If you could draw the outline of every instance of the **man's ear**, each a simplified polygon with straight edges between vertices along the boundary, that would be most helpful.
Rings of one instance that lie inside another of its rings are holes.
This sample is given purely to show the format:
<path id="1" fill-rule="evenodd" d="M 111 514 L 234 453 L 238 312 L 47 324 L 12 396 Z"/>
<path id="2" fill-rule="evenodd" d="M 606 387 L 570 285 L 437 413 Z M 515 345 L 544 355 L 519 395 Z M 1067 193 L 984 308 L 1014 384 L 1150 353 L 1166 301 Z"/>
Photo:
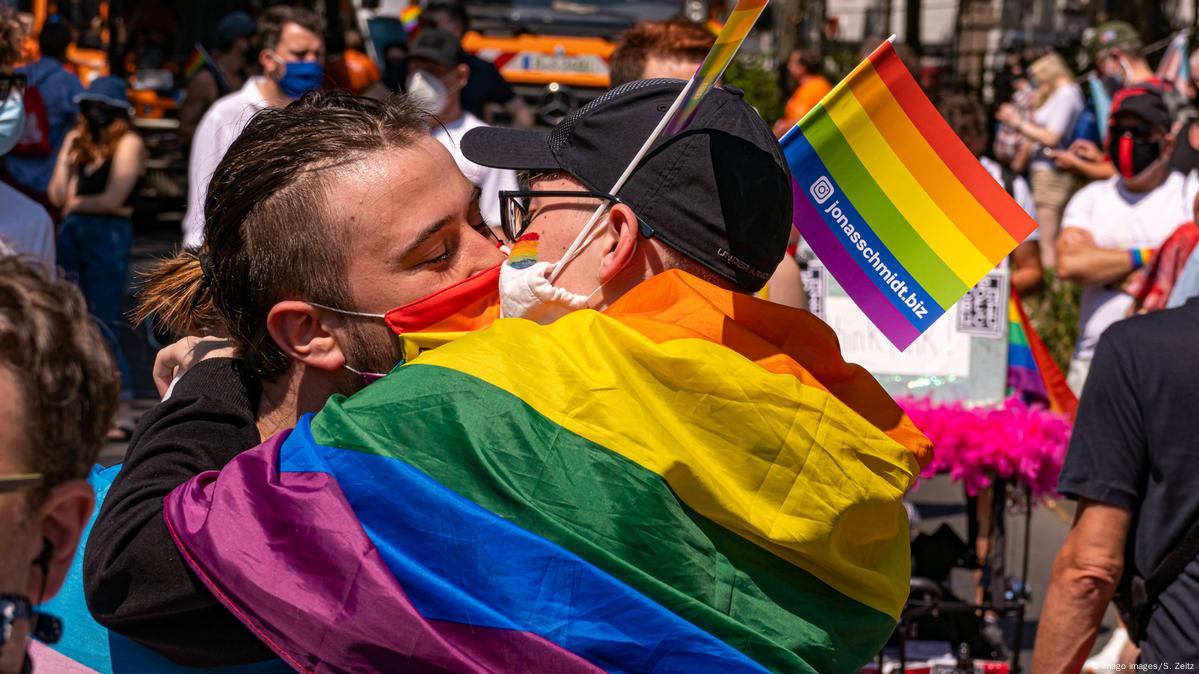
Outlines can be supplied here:
<path id="1" fill-rule="evenodd" d="M 263 49 L 258 52 L 258 62 L 264 76 L 270 79 L 275 80 L 279 79 L 273 76 L 280 67 L 279 63 L 272 57 L 273 50 Z"/>
<path id="2" fill-rule="evenodd" d="M 455 78 L 457 82 L 457 88 L 461 89 L 465 87 L 469 79 L 470 73 L 470 66 L 464 63 L 458 65 L 455 69 Z"/>
<path id="3" fill-rule="evenodd" d="M 39 509 L 40 533 L 45 543 L 33 546 L 30 562 L 32 569 L 26 589 L 26 595 L 39 603 L 53 597 L 61 587 L 74 558 L 83 531 L 95 505 L 94 492 L 86 480 L 78 479 L 65 482 L 54 487 Z M 45 569 L 38 559 L 43 553 L 47 553 Z M 45 595 L 41 596 L 44 581 Z"/>
<path id="4" fill-rule="evenodd" d="M 275 304 L 268 313 L 267 325 L 270 336 L 283 352 L 291 359 L 321 370 L 332 371 L 340 369 L 348 361 L 339 344 L 337 338 L 321 320 L 323 311 L 303 301 L 287 300 Z"/>
<path id="5" fill-rule="evenodd" d="M 626 204 L 615 204 L 610 211 L 609 226 L 614 230 L 614 237 L 609 240 L 599 267 L 599 282 L 607 283 L 630 264 L 637 246 L 639 233 L 637 217 Z"/>

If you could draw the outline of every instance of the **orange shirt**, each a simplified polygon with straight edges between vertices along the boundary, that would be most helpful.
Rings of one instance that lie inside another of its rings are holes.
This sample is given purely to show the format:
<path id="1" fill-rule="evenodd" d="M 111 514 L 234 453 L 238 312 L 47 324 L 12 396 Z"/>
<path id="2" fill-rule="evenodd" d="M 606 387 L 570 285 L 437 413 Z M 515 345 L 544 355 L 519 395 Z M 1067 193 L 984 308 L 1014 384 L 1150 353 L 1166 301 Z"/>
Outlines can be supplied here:
<path id="1" fill-rule="evenodd" d="M 831 83 L 822 75 L 813 75 L 800 84 L 787 103 L 784 112 L 784 117 L 792 124 L 797 123 L 805 114 L 819 103 L 832 89 Z"/>

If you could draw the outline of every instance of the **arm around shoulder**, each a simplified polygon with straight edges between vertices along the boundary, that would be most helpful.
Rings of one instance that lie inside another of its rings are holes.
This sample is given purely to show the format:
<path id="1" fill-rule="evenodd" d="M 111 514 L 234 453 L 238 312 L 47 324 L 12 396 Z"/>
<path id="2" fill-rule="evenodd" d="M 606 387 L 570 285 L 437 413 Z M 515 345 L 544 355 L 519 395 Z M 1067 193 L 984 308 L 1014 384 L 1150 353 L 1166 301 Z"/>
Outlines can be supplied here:
<path id="1" fill-rule="evenodd" d="M 217 666 L 260 661 L 270 658 L 272 653 L 210 594 L 179 555 L 163 519 L 163 498 L 173 489 L 201 472 L 220 469 L 235 455 L 259 443 L 256 421 L 257 382 L 236 359 L 212 359 L 197 364 L 179 381 L 171 398 L 147 413 L 140 422 L 120 472 L 107 495 L 88 540 L 84 560 L 84 588 L 90 612 L 100 624 L 161 654 L 177 663 L 194 666 Z"/>

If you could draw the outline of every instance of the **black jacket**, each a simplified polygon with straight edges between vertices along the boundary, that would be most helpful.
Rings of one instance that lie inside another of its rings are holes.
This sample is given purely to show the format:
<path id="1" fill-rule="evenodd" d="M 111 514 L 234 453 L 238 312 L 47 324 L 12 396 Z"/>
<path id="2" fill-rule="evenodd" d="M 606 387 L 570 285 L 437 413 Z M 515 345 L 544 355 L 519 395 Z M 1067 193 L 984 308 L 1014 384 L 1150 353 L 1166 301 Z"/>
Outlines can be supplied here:
<path id="1" fill-rule="evenodd" d="M 84 587 L 89 610 L 101 625 L 152 649 L 176 663 L 191 666 L 231 665 L 267 660 L 275 655 L 211 595 L 182 559 L 166 527 L 163 516 L 163 498 L 178 485 L 202 472 L 220 469 L 241 452 L 260 443 L 255 410 L 261 389 L 259 381 L 239 360 L 213 359 L 199 362 L 178 381 L 170 397 L 143 416 L 129 446 L 122 469 L 110 489 L 87 542 L 84 561 Z"/>

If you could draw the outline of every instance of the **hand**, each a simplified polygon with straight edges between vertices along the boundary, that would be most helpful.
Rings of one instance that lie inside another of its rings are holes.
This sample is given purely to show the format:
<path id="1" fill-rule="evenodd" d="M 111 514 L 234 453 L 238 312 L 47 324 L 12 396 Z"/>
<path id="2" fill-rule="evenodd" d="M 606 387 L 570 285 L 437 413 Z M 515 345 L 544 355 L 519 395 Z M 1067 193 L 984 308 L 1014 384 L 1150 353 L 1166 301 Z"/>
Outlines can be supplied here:
<path id="1" fill-rule="evenodd" d="M 210 358 L 236 358 L 241 355 L 233 342 L 225 337 L 211 336 L 189 336 L 181 339 L 159 351 L 156 357 L 153 369 L 153 379 L 160 396 L 165 396 L 173 380 L 180 376 L 197 363 Z"/>
<path id="2" fill-rule="evenodd" d="M 67 198 L 60 210 L 63 217 L 70 215 L 78 206 L 80 202 L 80 198 L 72 194 L 72 195 Z"/>
<path id="3" fill-rule="evenodd" d="M 1071 152 L 1049 149 L 1045 150 L 1046 155 L 1053 159 L 1057 168 L 1066 171 L 1073 171 L 1080 165 L 1083 160 L 1077 155 Z"/>
<path id="4" fill-rule="evenodd" d="M 1067 246 L 1079 248 L 1093 248 L 1097 247 L 1092 234 L 1088 231 L 1074 227 L 1070 227 L 1065 229 L 1060 233 L 1059 238 L 1062 244 Z"/>
<path id="5" fill-rule="evenodd" d="M 1103 154 L 1095 143 L 1089 140 L 1083 139 L 1079 139 L 1072 142 L 1067 151 L 1081 159 L 1092 162 L 1099 161 L 1103 158 Z"/>
<path id="6" fill-rule="evenodd" d="M 1004 124 L 1017 129 L 1022 121 L 1022 117 L 1018 109 L 1012 103 L 1004 103 L 999 106 L 995 116 L 997 120 Z"/>
<path id="7" fill-rule="evenodd" d="M 788 132 L 794 126 L 794 122 L 786 118 L 781 118 L 775 122 L 772 131 L 776 138 L 780 138 Z"/>

